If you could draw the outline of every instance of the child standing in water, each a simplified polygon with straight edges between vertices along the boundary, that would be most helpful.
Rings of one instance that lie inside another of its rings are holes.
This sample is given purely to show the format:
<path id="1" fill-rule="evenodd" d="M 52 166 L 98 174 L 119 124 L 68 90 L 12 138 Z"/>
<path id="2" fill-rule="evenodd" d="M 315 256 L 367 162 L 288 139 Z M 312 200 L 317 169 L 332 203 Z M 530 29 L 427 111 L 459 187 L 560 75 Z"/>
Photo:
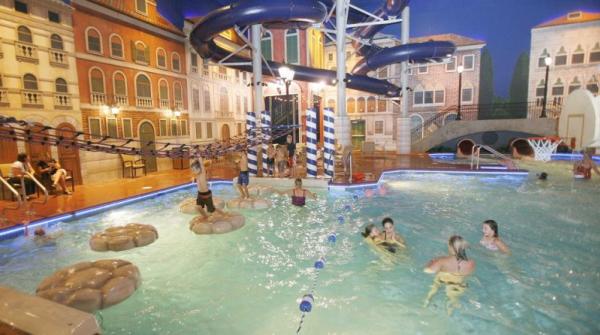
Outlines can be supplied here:
<path id="1" fill-rule="evenodd" d="M 215 207 L 213 201 L 212 193 L 208 186 L 206 170 L 204 166 L 203 161 L 201 157 L 197 159 L 193 160 L 190 166 L 193 173 L 195 177 L 195 181 L 197 185 L 198 192 L 197 195 L 196 204 L 200 213 L 204 218 L 208 218 L 207 211 L 210 215 L 215 211 L 223 215 L 223 212 Z M 206 208 L 206 211 L 203 209 Z"/>
<path id="2" fill-rule="evenodd" d="M 241 155 L 239 163 L 239 167 L 240 171 L 238 179 L 238 189 L 241 195 L 241 199 L 248 199 L 250 198 L 248 190 L 249 179 L 248 160 L 246 147 L 241 151 Z"/>

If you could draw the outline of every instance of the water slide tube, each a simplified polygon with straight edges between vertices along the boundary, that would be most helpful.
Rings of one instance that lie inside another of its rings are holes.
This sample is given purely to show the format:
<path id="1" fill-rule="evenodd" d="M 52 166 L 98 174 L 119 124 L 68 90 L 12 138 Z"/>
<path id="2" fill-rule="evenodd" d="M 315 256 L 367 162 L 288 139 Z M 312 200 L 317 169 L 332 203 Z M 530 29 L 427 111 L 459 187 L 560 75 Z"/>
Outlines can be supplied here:
<path id="1" fill-rule="evenodd" d="M 248 0 L 220 8 L 208 14 L 197 23 L 190 35 L 191 44 L 202 57 L 219 61 L 229 55 L 231 51 L 214 42 L 217 35 L 235 26 L 242 27 L 261 24 L 268 28 L 279 28 L 283 27 L 303 29 L 324 21 L 328 10 L 326 4 L 315 0 L 283 0 L 268 4 L 261 0 Z M 443 41 L 431 41 L 429 42 L 402 45 L 390 48 L 360 47 L 359 53 L 365 57 L 352 72 L 346 76 L 348 88 L 391 97 L 399 96 L 401 88 L 387 81 L 370 77 L 365 74 L 380 67 L 404 61 L 422 62 L 432 59 L 440 59 L 454 53 L 455 47 L 452 43 Z M 336 78 L 336 71 L 319 69 L 303 66 L 286 64 L 295 71 L 295 79 L 300 81 L 334 83 Z M 407 0 L 386 0 L 383 6 L 374 12 L 382 17 L 398 16 L 404 7 L 408 4 Z M 369 39 L 382 29 L 383 25 L 356 30 L 360 38 Z M 349 16 L 351 21 L 366 22 L 375 18 L 355 12 Z M 263 66 L 263 74 L 271 75 L 270 69 L 275 71 L 284 64 L 267 61 L 268 66 Z M 238 55 L 228 57 L 227 62 L 234 63 L 250 62 L 248 58 Z M 239 70 L 252 72 L 252 65 L 230 65 Z"/>

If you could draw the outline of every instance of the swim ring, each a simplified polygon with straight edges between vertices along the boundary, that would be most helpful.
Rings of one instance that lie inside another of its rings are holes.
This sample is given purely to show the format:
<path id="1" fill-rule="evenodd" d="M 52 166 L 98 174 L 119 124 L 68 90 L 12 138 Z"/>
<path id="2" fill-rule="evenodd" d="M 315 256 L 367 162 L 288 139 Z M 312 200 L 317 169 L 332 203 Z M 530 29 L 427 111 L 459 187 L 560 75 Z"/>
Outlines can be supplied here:
<path id="1" fill-rule="evenodd" d="M 158 237 L 157 231 L 153 226 L 144 224 L 132 223 L 123 226 L 117 226 L 108 228 L 102 232 L 94 234 L 89 240 L 89 244 L 92 250 L 97 251 L 121 251 L 148 245 L 154 242 Z"/>
<path id="2" fill-rule="evenodd" d="M 59 270 L 43 280 L 36 289 L 36 295 L 52 301 L 91 313 L 97 310 L 106 308 L 119 303 L 128 298 L 141 285 L 141 277 L 138 268 L 128 261 L 116 259 L 107 259 L 93 262 L 81 262 Z"/>
<path id="3" fill-rule="evenodd" d="M 196 198 L 188 198 L 184 200 L 179 204 L 179 211 L 186 214 L 197 214 L 199 213 L 198 208 L 196 204 Z M 219 198 L 217 198 L 213 197 L 213 203 L 215 207 L 215 208 L 222 209 L 225 207 L 225 201 Z"/>
<path id="4" fill-rule="evenodd" d="M 190 230 L 197 234 L 222 234 L 234 231 L 244 226 L 245 222 L 245 217 L 237 213 L 231 212 L 222 214 L 215 212 L 206 218 L 200 215 L 193 218 L 189 223 Z"/>

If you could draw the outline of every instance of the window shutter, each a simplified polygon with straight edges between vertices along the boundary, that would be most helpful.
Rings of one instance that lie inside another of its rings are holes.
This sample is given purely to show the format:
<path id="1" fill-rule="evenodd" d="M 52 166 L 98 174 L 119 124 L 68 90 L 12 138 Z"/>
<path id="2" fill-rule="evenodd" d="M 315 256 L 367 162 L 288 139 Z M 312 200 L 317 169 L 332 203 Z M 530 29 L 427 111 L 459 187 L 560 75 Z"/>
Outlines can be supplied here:
<path id="1" fill-rule="evenodd" d="M 144 51 L 144 58 L 145 60 L 149 65 L 150 61 L 150 51 L 148 46 L 147 46 Z"/>
<path id="2" fill-rule="evenodd" d="M 135 43 L 134 41 L 130 41 L 132 57 L 133 62 L 134 61 L 136 61 L 136 50 Z"/>

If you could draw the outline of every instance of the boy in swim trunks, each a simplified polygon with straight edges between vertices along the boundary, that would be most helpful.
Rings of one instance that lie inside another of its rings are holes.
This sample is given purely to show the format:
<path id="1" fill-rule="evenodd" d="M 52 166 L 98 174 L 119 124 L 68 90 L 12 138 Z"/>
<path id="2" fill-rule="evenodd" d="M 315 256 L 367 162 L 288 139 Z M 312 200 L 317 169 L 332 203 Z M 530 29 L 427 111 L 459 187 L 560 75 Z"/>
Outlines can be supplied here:
<path id="1" fill-rule="evenodd" d="M 200 157 L 192 161 L 191 168 L 195 176 L 195 181 L 197 185 L 198 192 L 197 195 L 196 204 L 200 213 L 204 218 L 208 218 L 207 212 L 211 214 L 215 211 L 223 215 L 223 212 L 215 207 L 213 202 L 212 193 L 208 186 L 206 171 L 204 167 L 202 158 Z M 204 209 L 206 207 L 206 212 Z"/>
<path id="2" fill-rule="evenodd" d="M 238 179 L 238 188 L 242 199 L 248 199 L 250 198 L 248 190 L 249 178 L 248 162 L 247 153 L 246 149 L 242 149 L 241 156 L 239 163 L 240 172 Z"/>

